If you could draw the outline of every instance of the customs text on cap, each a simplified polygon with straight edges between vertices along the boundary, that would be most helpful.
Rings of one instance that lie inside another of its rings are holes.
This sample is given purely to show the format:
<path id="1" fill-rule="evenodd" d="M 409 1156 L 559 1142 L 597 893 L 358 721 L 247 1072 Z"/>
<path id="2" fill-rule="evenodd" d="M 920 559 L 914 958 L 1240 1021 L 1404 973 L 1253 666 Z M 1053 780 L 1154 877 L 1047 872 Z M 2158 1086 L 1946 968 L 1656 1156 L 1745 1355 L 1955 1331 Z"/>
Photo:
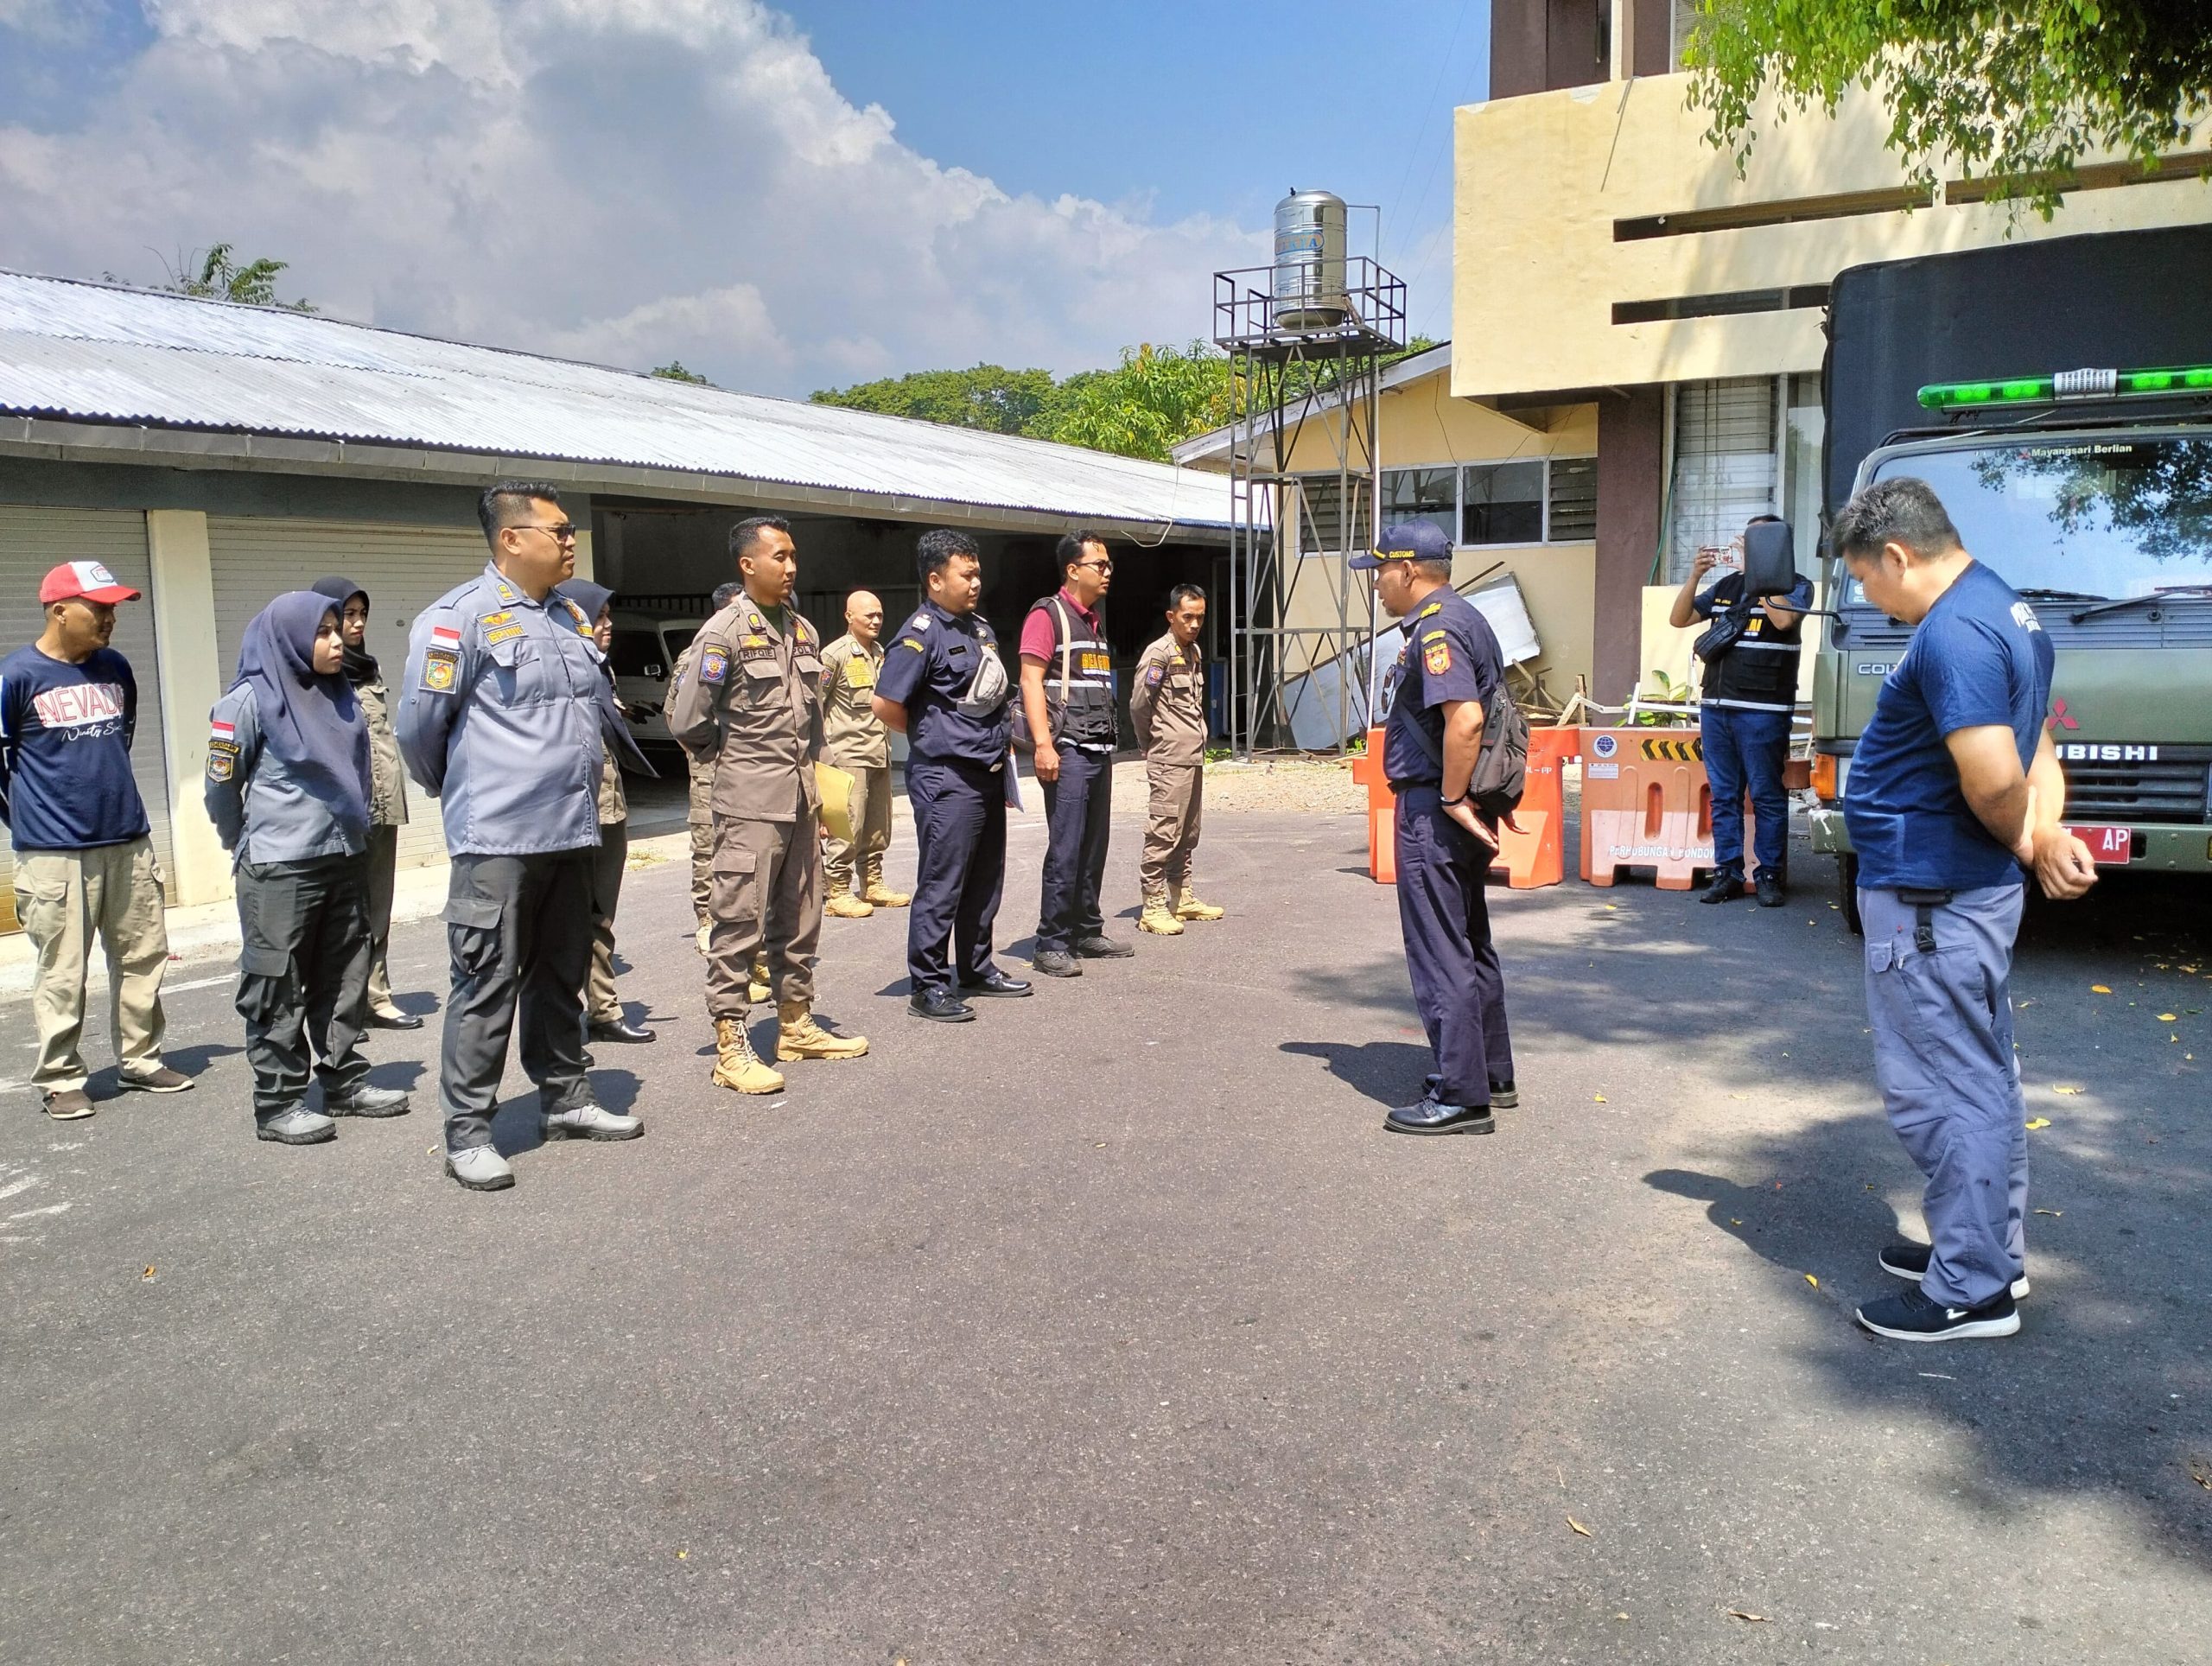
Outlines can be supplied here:
<path id="1" fill-rule="evenodd" d="M 81 599 L 97 603 L 111 604 L 138 599 L 141 592 L 119 582 L 105 565 L 96 561 L 75 561 L 60 564 L 49 570 L 41 584 L 40 601 L 41 607 L 63 600 Z"/>
<path id="2" fill-rule="evenodd" d="M 1403 522 L 1383 530 L 1373 551 L 1352 556 L 1347 565 L 1353 569 L 1367 570 L 1379 568 L 1385 561 L 1400 559 L 1450 562 L 1452 553 L 1451 542 L 1442 529 L 1428 519 Z"/>

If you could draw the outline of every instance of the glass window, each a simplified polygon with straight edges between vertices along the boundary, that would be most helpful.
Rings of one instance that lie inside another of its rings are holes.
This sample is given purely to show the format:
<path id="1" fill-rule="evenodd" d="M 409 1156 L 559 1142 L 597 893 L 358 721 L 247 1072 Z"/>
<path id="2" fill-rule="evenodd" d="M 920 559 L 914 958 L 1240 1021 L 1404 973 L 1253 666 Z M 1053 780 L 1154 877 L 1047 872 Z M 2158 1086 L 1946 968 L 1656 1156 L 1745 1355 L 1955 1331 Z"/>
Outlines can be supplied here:
<path id="1" fill-rule="evenodd" d="M 616 676 L 660 678 L 666 675 L 668 663 L 662 654 L 659 635 L 653 631 L 617 629 L 613 634 L 608 658 Z"/>
<path id="2" fill-rule="evenodd" d="M 1416 519 L 1430 521 L 1456 542 L 1458 469 L 1448 467 L 1386 470 L 1382 477 L 1385 526 Z"/>
<path id="3" fill-rule="evenodd" d="M 1301 501 L 1300 552 L 1301 556 L 1362 552 L 1372 547 L 1370 502 L 1365 478 L 1355 475 L 1351 480 L 1354 510 L 1348 543 L 1339 474 L 1331 474 L 1299 476 L 1299 496 Z"/>
<path id="4" fill-rule="evenodd" d="M 1540 543 L 1543 538 L 1544 463 L 1541 460 L 1467 467 L 1463 472 L 1464 498 L 1461 544 L 1472 545 Z"/>
<path id="5" fill-rule="evenodd" d="M 1678 584 L 1689 575 L 1699 550 L 1707 548 L 1739 554 L 1742 531 L 1753 515 L 1778 512 L 1777 378 L 1757 377 L 1681 383 L 1675 391 L 1675 456 L 1669 495 L 1666 582 Z"/>
<path id="6" fill-rule="evenodd" d="M 1597 518 L 1597 465 L 1595 458 L 1554 458 L 1549 462 L 1547 540 L 1554 543 L 1594 540 Z"/>

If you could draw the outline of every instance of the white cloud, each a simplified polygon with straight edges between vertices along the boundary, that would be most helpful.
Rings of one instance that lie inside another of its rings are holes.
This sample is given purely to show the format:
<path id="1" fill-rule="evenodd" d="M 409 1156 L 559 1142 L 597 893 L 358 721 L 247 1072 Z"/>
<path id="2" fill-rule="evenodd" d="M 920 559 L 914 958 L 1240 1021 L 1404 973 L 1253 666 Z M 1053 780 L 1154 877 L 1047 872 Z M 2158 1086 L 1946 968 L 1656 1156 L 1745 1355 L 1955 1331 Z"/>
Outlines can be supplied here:
<path id="1" fill-rule="evenodd" d="M 49 135 L 0 125 L 0 264 L 55 272 L 143 271 L 162 251 L 221 238 L 293 263 L 283 286 L 337 314 L 399 327 L 645 366 L 676 356 L 726 385 L 789 391 L 903 369 L 994 359 L 1065 370 L 1109 362 L 1122 344 L 1205 334 L 1210 270 L 1265 259 L 1263 237 L 1205 217 L 1165 226 L 1098 201 L 1010 195 L 983 177 L 919 156 L 899 142 L 888 112 L 850 105 L 786 19 L 747 0 L 146 0 L 156 38 L 76 131 Z"/>

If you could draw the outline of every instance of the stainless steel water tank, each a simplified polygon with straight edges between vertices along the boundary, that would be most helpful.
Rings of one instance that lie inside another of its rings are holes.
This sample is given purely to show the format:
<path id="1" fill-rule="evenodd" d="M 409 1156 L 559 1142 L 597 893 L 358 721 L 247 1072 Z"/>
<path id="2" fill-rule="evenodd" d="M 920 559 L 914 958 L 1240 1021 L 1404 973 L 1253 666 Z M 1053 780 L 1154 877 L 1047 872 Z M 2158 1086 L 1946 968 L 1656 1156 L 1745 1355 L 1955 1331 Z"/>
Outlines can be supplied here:
<path id="1" fill-rule="evenodd" d="M 1343 199 L 1325 191 L 1296 191 L 1276 205 L 1273 282 L 1275 327 L 1304 332 L 1337 327 L 1351 310 L 1346 289 L 1346 205 Z"/>

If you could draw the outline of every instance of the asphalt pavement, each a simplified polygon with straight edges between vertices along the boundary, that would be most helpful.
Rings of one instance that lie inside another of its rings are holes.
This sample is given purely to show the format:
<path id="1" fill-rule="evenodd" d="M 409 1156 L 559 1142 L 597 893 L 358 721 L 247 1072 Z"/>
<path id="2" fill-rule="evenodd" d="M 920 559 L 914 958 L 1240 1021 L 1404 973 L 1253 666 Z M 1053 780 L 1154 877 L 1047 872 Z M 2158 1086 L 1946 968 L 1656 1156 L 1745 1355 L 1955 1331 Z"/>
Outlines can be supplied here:
<path id="1" fill-rule="evenodd" d="M 417 1110 L 305 1151 L 256 1143 L 225 967 L 172 967 L 170 1060 L 200 1078 L 190 1095 L 105 1097 L 92 1122 L 50 1125 L 27 1090 L 0 1093 L 0 1656 L 16 1662 L 1132 1663 L 1507 1661 L 2203 1662 L 2212 1632 L 2211 943 L 2203 891 L 2117 881 L 2097 907 L 2033 909 L 2015 986 L 2036 1163 L 2029 1297 L 2018 1338 L 1914 1348 L 1858 1334 L 1852 1305 L 1894 1287 L 1873 1261 L 1918 1198 L 1872 1090 L 1857 947 L 1828 901 L 1828 864 L 1801 853 L 1791 906 L 1713 908 L 1641 885 L 1491 893 L 1507 969 L 1522 1103 L 1491 1136 L 1413 1141 L 1380 1129 L 1425 1069 L 1389 893 L 1366 880 L 1357 817 L 1216 817 L 1200 857 L 1205 891 L 1230 914 L 1172 941 L 1135 936 L 1136 823 L 1117 824 L 1109 903 L 1140 952 L 947 1027 L 905 1015 L 904 915 L 825 923 L 820 1011 L 875 1044 L 862 1061 L 792 1065 L 784 1097 L 746 1101 L 709 1086 L 709 1038 L 680 862 L 632 870 L 620 923 L 626 995 L 658 1041 L 597 1050 L 601 1099 L 647 1121 L 639 1142 L 537 1146 L 531 1092 L 516 1068 L 497 1132 L 519 1177 L 512 1192 L 470 1195 L 442 1174 L 434 1089 L 436 1031 L 372 1036 L 376 1082 L 417 1091 Z M 442 929 L 425 920 L 395 938 L 394 986 L 424 1013 L 442 997 Z M 1041 837 L 1020 827 L 1001 937 L 1023 970 Z M 0 1004 L 0 1074 L 21 1079 L 29 1011 Z"/>

